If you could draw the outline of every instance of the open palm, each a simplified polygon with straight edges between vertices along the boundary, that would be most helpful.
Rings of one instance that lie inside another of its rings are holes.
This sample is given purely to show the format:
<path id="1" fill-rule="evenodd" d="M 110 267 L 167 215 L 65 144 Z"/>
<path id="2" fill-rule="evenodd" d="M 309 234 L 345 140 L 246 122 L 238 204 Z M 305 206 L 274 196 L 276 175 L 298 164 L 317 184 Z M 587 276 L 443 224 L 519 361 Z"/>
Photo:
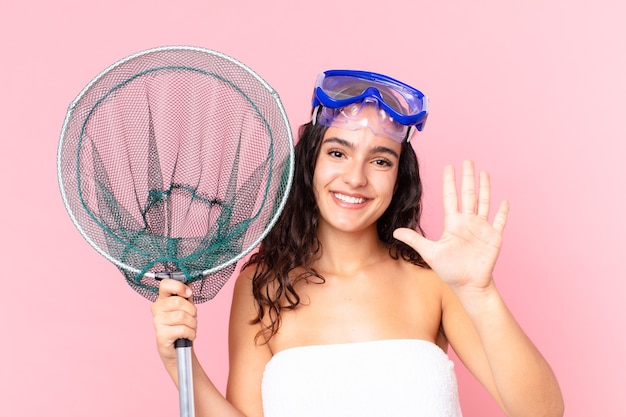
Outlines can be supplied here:
<path id="1" fill-rule="evenodd" d="M 428 240 L 414 230 L 402 228 L 395 231 L 393 236 L 414 248 L 438 275 L 443 280 L 453 287 L 468 287 L 484 288 L 491 282 L 493 270 L 502 244 L 502 235 L 508 212 L 508 202 L 502 202 L 491 225 L 489 221 L 490 197 L 490 183 L 488 174 L 484 171 L 479 174 L 478 189 L 476 188 L 474 166 L 470 160 L 463 163 L 461 190 L 461 204 L 459 209 L 454 167 L 446 165 L 443 180 L 444 229 L 441 238 L 437 241 Z"/>

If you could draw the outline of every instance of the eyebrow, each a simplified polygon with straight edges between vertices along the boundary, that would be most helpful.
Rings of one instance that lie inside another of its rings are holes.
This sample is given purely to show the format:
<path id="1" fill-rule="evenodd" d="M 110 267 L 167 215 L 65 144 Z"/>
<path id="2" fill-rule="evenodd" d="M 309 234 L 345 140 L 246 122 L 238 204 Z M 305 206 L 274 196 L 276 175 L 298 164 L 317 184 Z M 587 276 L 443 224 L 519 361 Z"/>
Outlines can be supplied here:
<path id="1" fill-rule="evenodd" d="M 335 137 L 331 137 L 324 140 L 322 144 L 329 143 L 336 143 L 340 145 L 344 146 L 350 149 L 354 149 L 355 147 L 353 143 L 343 139 Z M 399 154 L 394 150 L 390 148 L 383 146 L 377 146 L 372 149 L 370 153 L 384 153 L 389 154 L 399 159 Z"/>

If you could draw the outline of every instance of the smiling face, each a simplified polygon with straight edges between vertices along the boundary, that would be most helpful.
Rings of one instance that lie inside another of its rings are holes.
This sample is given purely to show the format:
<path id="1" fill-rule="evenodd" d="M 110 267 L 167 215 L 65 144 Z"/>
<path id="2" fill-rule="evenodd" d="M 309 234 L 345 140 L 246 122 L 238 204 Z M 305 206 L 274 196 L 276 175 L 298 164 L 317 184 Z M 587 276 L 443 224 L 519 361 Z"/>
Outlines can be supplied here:
<path id="1" fill-rule="evenodd" d="M 356 232 L 376 228 L 376 222 L 388 207 L 392 199 L 396 183 L 401 148 L 400 144 L 377 135 L 368 127 L 355 130 L 329 127 L 324 135 L 315 168 L 313 180 L 314 193 L 320 215 L 320 229 L 329 227 L 346 232 Z M 376 118 L 374 110 L 371 117 Z"/>

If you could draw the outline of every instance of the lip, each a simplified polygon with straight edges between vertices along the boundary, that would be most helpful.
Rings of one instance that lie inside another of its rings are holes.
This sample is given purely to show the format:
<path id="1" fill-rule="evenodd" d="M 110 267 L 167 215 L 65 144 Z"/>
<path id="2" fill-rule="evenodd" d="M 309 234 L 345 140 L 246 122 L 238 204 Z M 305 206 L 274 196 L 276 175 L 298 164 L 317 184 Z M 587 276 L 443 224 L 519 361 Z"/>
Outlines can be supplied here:
<path id="1" fill-rule="evenodd" d="M 368 203 L 370 199 L 360 195 L 334 191 L 330 193 L 333 200 L 339 205 L 343 207 L 354 208 L 358 208 L 362 207 Z"/>

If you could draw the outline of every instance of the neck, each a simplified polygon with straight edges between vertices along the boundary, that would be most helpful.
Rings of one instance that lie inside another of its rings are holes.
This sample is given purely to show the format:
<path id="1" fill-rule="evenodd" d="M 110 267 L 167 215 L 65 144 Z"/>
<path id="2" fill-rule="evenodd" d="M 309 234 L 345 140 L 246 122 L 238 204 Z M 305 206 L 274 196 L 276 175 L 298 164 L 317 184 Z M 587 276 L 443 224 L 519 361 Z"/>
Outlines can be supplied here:
<path id="1" fill-rule="evenodd" d="M 318 238 L 322 246 L 322 255 L 315 263 L 315 268 L 323 274 L 329 272 L 340 275 L 345 274 L 351 274 L 363 268 L 381 261 L 388 258 L 388 249 L 384 243 L 379 239 L 375 225 L 365 230 L 358 232 L 342 232 L 335 229 L 326 228 L 321 225 L 318 231 Z"/>

